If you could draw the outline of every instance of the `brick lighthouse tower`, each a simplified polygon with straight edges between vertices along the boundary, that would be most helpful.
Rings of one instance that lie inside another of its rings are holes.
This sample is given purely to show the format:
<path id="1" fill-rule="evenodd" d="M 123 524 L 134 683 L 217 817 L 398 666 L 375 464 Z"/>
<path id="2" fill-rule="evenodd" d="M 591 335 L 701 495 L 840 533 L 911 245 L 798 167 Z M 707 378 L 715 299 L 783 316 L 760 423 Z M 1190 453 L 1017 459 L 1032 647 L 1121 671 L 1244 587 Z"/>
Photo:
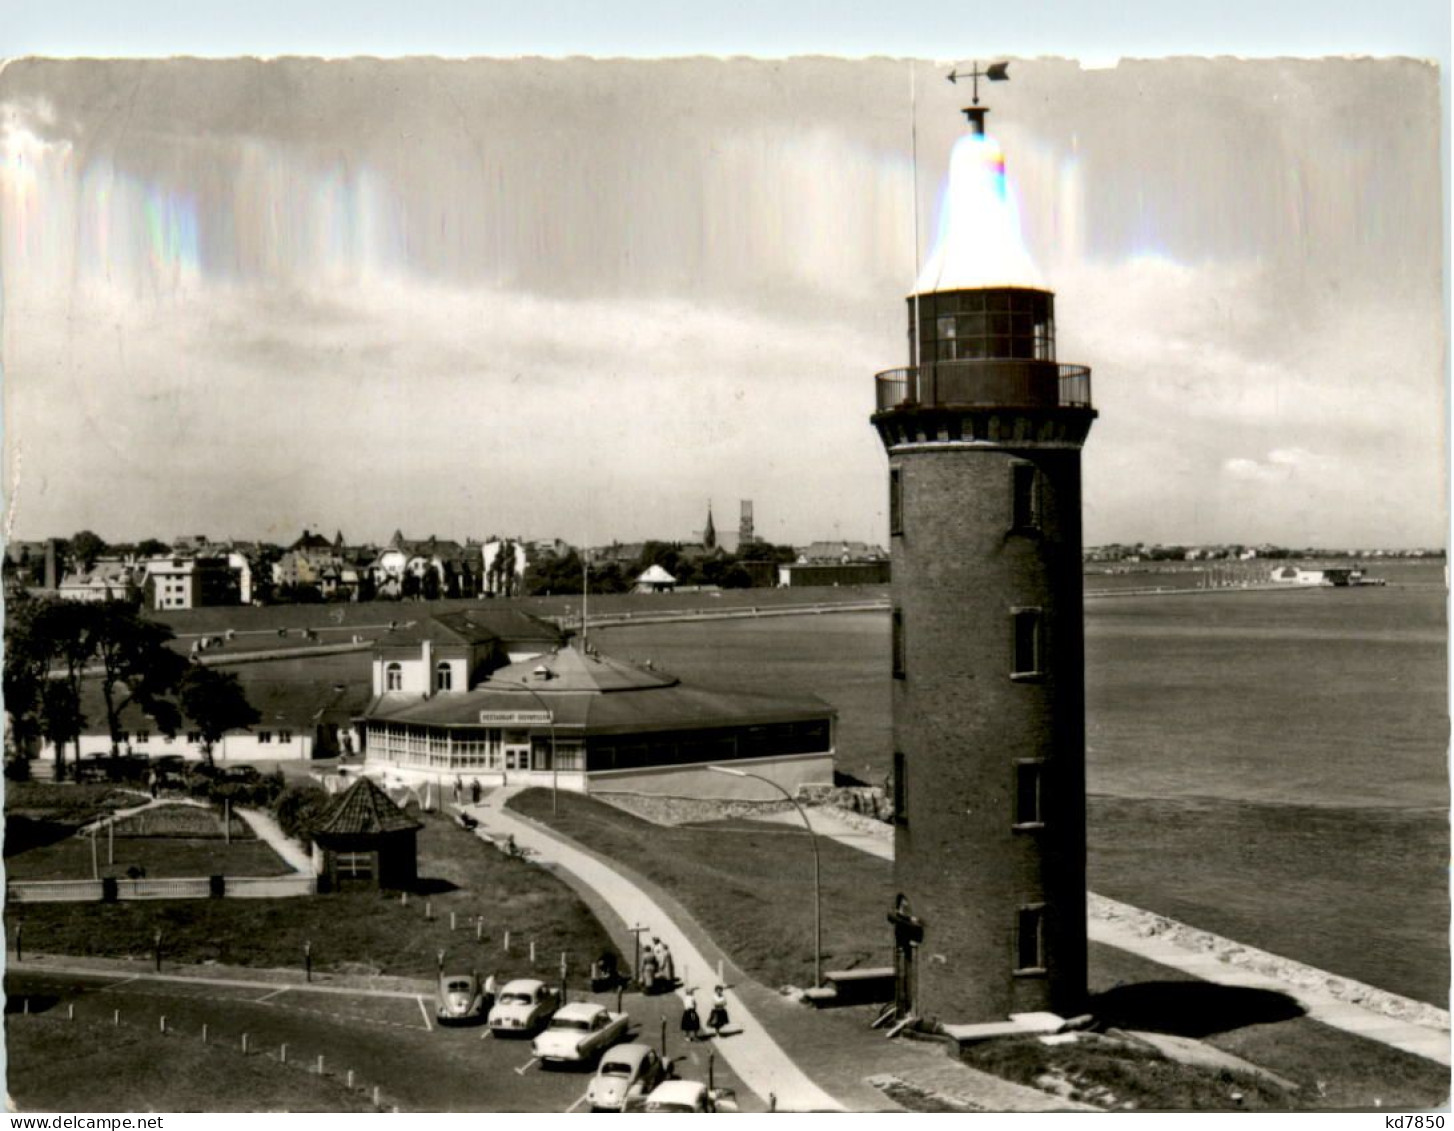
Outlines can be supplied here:
<path id="1" fill-rule="evenodd" d="M 1093 420 L 1089 369 L 1056 363 L 1053 298 L 1024 250 L 998 144 L 984 134 L 985 108 L 966 109 L 971 127 L 952 152 L 945 217 L 936 244 L 908 302 L 911 365 L 877 374 L 874 422 L 888 454 L 892 559 L 895 842 L 897 1004 L 900 1014 L 955 1023 L 1001 1021 L 1014 1012 L 1080 1013 L 1086 998 L 1085 772 L 1080 451 Z"/>

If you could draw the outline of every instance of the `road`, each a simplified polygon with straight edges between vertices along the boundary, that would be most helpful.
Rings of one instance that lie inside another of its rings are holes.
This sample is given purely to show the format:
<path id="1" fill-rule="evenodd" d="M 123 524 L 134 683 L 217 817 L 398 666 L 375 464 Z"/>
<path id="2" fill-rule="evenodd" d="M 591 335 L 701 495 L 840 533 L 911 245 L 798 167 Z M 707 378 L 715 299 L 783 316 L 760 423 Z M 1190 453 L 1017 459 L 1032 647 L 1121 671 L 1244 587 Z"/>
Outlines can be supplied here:
<path id="1" fill-rule="evenodd" d="M 62 1014 L 74 1004 L 76 1024 L 110 1025 L 120 1009 L 122 1024 L 156 1027 L 164 1015 L 169 1032 L 199 1037 L 206 1023 L 209 1041 L 241 1049 L 242 1035 L 247 1033 L 250 1054 L 277 1058 L 286 1043 L 288 1060 L 314 1065 L 322 1054 L 326 1073 L 341 1077 L 353 1069 L 357 1088 L 380 1087 L 382 1105 L 405 1111 L 553 1112 L 570 1110 L 583 1097 L 590 1070 L 544 1070 L 532 1062 L 528 1041 L 493 1038 L 482 1027 L 440 1028 L 434 1022 L 432 1000 L 397 993 L 341 992 L 262 984 L 245 986 L 54 972 L 11 971 L 6 975 L 7 1013 L 21 1012 L 28 997 L 32 1011 Z M 668 1022 L 668 1049 L 680 1077 L 706 1079 L 708 1046 L 684 1046 L 677 1029 L 675 998 L 627 995 L 624 1004 L 641 1039 L 658 1043 L 662 1019 Z M 714 1065 L 715 1083 L 751 1097 L 720 1061 Z M 245 1097 L 219 1097 L 217 1110 L 247 1110 Z M 614 1007 L 614 996 L 594 999 Z"/>

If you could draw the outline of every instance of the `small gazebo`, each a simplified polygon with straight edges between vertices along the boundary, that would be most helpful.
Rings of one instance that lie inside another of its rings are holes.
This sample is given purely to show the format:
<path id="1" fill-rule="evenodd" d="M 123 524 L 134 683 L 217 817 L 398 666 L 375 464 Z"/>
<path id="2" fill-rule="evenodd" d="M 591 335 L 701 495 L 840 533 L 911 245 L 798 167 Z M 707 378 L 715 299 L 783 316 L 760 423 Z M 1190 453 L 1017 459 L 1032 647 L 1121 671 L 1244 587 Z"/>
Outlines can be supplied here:
<path id="1" fill-rule="evenodd" d="M 675 578 L 658 564 L 653 564 L 637 578 L 633 592 L 638 593 L 652 593 L 671 592 L 675 589 L 677 582 Z"/>
<path id="2" fill-rule="evenodd" d="M 417 831 L 423 826 L 395 804 L 371 778 L 361 777 L 333 801 L 313 835 L 313 860 L 321 891 L 335 891 L 369 889 L 408 889 L 417 879 Z"/>

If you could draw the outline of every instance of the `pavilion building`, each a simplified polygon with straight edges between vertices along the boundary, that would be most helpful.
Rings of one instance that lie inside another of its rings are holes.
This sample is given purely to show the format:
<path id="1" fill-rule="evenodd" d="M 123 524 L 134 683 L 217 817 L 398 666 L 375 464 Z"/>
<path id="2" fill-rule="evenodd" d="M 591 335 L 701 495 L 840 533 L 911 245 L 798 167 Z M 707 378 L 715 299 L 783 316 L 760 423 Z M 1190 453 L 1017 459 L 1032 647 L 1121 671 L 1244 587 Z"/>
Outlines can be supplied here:
<path id="1" fill-rule="evenodd" d="M 451 641 L 449 625 L 423 625 L 411 645 L 385 636 L 375 656 L 373 698 L 357 725 L 367 771 L 409 782 L 461 780 L 466 786 L 539 785 L 592 793 L 614 792 L 696 797 L 768 798 L 778 796 L 765 782 L 712 772 L 710 765 L 726 765 L 765 777 L 791 791 L 804 784 L 832 784 L 835 710 L 817 696 L 761 694 L 694 687 L 648 664 L 635 664 L 585 648 L 518 636 L 507 653 L 489 640 Z"/>

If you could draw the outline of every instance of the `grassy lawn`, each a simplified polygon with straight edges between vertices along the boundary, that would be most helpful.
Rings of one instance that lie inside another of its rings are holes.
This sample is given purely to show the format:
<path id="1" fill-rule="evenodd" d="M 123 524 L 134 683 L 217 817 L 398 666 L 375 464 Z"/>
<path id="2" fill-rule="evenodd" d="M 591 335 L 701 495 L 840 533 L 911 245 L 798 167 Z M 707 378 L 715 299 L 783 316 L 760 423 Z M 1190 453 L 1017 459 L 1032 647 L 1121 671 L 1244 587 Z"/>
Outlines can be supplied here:
<path id="1" fill-rule="evenodd" d="M 709 826 L 659 827 L 577 794 L 561 793 L 559 818 L 552 818 L 549 790 L 529 790 L 512 799 L 510 807 L 554 827 L 592 849 L 617 860 L 671 892 L 734 959 L 757 980 L 768 986 L 812 984 L 813 892 L 811 850 L 805 834 L 790 827 L 747 821 L 714 823 Z M 879 930 L 893 897 L 890 867 L 883 861 L 826 839 L 819 842 L 822 857 L 824 968 L 829 970 L 890 964 L 892 940 L 886 928 Z"/>
<path id="2" fill-rule="evenodd" d="M 1093 796 L 1088 803 L 1090 887 L 1101 894 L 1158 912 L 1227 937 L 1442 1007 L 1447 1007 L 1449 971 L 1448 813 L 1239 803 L 1206 799 L 1127 799 Z M 1289 901 L 1288 913 L 1269 913 L 1270 891 Z M 1330 868 L 1326 853 L 1334 843 L 1349 866 Z M 1195 883 L 1186 882 L 1186 861 L 1196 860 Z"/>
<path id="3" fill-rule="evenodd" d="M 154 931 L 162 929 L 164 961 L 175 963 L 213 962 L 258 967 L 300 967 L 304 943 L 311 942 L 315 970 L 433 977 L 439 949 L 446 950 L 446 964 L 521 976 L 529 972 L 528 943 L 536 941 L 541 970 L 556 968 L 561 950 L 568 952 L 573 970 L 581 971 L 611 943 L 604 929 L 567 886 L 534 865 L 507 858 L 438 814 L 428 814 L 418 838 L 421 891 L 402 903 L 397 893 L 346 893 L 307 898 L 121 902 L 114 904 L 16 904 L 7 909 L 8 926 L 23 925 L 26 948 L 45 953 L 143 957 L 151 955 Z M 474 916 L 484 916 L 483 942 L 475 941 Z M 512 933 L 511 953 L 502 952 L 502 933 Z M 457 912 L 457 930 L 450 932 L 449 912 Z"/>
<path id="4" fill-rule="evenodd" d="M 8 782 L 4 782 L 4 808 L 7 816 L 18 815 L 37 820 L 78 827 L 108 813 L 143 803 L 147 796 L 137 791 L 125 790 L 109 784 L 57 784 L 45 782 Z"/>
<path id="5" fill-rule="evenodd" d="M 1236 1080 L 1230 1088 L 1219 1072 L 1171 1063 L 1147 1054 L 1075 1046 L 975 1052 L 973 1064 L 1027 1082 L 1056 1064 L 1084 1080 L 1083 1088 L 1099 1085 L 1146 1108 L 1193 1110 L 1201 1107 L 1327 1109 L 1382 1106 L 1436 1106 L 1448 1097 L 1449 1070 L 1433 1063 L 1331 1028 L 1298 1014 L 1297 1005 L 1279 995 L 1216 988 L 1116 948 L 1091 944 L 1089 970 L 1094 1012 L 1112 1025 L 1192 1036 L 1301 1085 L 1291 1098 L 1261 1079 Z M 549 791 L 532 789 L 514 798 L 511 806 L 658 883 L 680 901 L 736 963 L 764 985 L 809 984 L 811 977 L 811 859 L 804 835 L 783 827 L 739 821 L 670 828 L 655 826 L 586 797 L 562 793 L 560 817 L 551 818 Z M 888 964 L 890 943 L 883 916 L 892 894 L 891 863 L 825 840 L 823 852 L 825 968 Z M 1240 1106 L 1229 1097 L 1234 1088 L 1244 1096 Z"/>
<path id="6" fill-rule="evenodd" d="M 114 839 L 114 863 L 108 863 L 108 839 L 102 834 L 95 845 L 100 876 L 126 877 L 130 868 L 142 870 L 148 879 L 222 875 L 239 877 L 289 875 L 293 870 L 267 845 L 255 839 L 239 839 L 228 845 L 220 838 L 197 839 L 118 836 Z M 74 836 L 6 859 L 6 873 L 13 880 L 84 880 L 93 878 L 91 838 Z"/>
<path id="7" fill-rule="evenodd" d="M 146 796 L 109 785 L 63 785 L 35 782 L 5 782 L 5 832 L 4 855 L 8 872 L 21 855 L 56 844 L 72 837 L 76 830 L 102 816 L 145 802 Z"/>
<path id="8" fill-rule="evenodd" d="M 375 1110 L 362 1092 L 350 1092 L 340 1081 L 282 1065 L 264 1056 L 243 1057 L 238 1049 L 162 1035 L 149 1029 L 101 1027 L 58 1017 L 10 1015 L 6 1019 L 6 1052 L 10 1094 L 18 1110 L 60 1112 L 207 1112 L 223 1110 L 308 1112 L 366 1112 Z"/>
<path id="9" fill-rule="evenodd" d="M 116 837 L 168 837 L 223 840 L 225 836 L 221 810 L 184 804 L 163 804 L 130 815 L 116 822 L 115 833 Z M 251 828 L 240 816 L 232 815 L 230 823 L 230 840 L 255 839 Z"/>

